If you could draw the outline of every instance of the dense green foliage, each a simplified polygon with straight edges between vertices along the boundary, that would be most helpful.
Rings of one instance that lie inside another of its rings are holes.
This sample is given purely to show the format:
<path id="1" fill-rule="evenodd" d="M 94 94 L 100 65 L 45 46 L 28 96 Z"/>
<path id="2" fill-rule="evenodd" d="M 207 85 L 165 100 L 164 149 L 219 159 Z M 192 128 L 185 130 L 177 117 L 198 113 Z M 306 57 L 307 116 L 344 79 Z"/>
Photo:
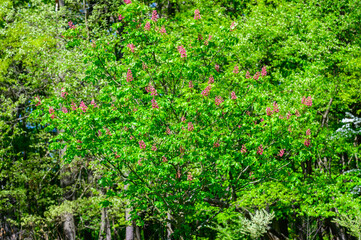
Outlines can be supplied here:
<path id="1" fill-rule="evenodd" d="M 347 239 L 360 238 L 359 214 L 361 177 L 359 166 L 361 111 L 361 2 L 356 0 L 342 1 L 197 1 L 148 2 L 103 0 L 99 1 L 68 1 L 58 9 L 53 3 L 34 1 L 30 3 L 2 1 L 0 8 L 0 141 L 0 236 L 37 239 L 196 239 Z"/>

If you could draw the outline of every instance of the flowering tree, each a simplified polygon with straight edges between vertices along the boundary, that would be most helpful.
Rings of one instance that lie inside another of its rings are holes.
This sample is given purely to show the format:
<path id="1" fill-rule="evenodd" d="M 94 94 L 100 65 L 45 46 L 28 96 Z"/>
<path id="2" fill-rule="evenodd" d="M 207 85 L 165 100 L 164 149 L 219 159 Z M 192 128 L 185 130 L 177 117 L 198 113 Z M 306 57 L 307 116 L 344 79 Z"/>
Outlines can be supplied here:
<path id="1" fill-rule="evenodd" d="M 176 238 L 185 238 L 197 231 L 219 212 L 228 207 L 240 197 L 243 191 L 254 189 L 257 184 L 277 180 L 281 182 L 296 178 L 305 178 L 313 174 L 312 160 L 317 149 L 319 128 L 312 124 L 317 112 L 313 108 L 313 97 L 309 95 L 294 94 L 285 96 L 277 82 L 273 80 L 272 71 L 262 64 L 252 64 L 239 61 L 239 32 L 237 23 L 225 17 L 221 20 L 210 15 L 202 15 L 201 9 L 196 9 L 184 19 L 172 23 L 158 16 L 156 11 L 133 1 L 126 1 L 120 10 L 119 21 L 113 27 L 123 31 L 122 38 L 114 38 L 112 42 L 97 40 L 89 50 L 87 60 L 93 63 L 87 71 L 86 82 L 99 89 L 97 94 L 79 102 L 64 89 L 58 96 L 44 101 L 37 98 L 39 114 L 43 114 L 46 123 L 63 131 L 52 145 L 57 148 L 66 148 L 66 158 L 70 160 L 76 156 L 89 157 L 106 165 L 110 171 L 103 173 L 110 187 L 119 176 L 127 187 L 122 193 L 130 202 L 133 210 L 132 218 L 142 221 L 140 217 L 152 211 L 151 217 L 162 223 L 170 235 Z M 119 63 L 113 53 L 115 44 L 122 45 L 123 59 Z"/>

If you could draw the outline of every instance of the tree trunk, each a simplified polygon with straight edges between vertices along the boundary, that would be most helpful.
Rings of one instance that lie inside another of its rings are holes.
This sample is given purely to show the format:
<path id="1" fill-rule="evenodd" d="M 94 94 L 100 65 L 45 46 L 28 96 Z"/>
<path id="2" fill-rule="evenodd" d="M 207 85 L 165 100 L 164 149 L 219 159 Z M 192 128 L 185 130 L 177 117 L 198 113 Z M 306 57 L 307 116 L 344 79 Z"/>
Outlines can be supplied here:
<path id="1" fill-rule="evenodd" d="M 131 224 L 126 226 L 126 240 L 134 240 L 134 227 L 132 222 Z M 131 208 L 126 208 L 125 213 L 125 218 L 126 222 L 130 222 L 131 218 L 130 211 L 131 213 Z M 128 184 L 124 186 L 125 191 L 128 188 Z"/>
<path id="2" fill-rule="evenodd" d="M 65 238 L 67 240 L 75 240 L 76 238 L 75 225 L 73 215 L 72 213 L 65 213 L 63 216 L 64 220 L 63 223 L 63 227 Z"/>
<path id="3" fill-rule="evenodd" d="M 102 208 L 101 213 L 101 224 L 99 234 L 99 240 L 111 240 L 111 232 L 108 215 L 107 216 L 108 211 L 107 208 Z"/>
<path id="4" fill-rule="evenodd" d="M 70 192 L 72 191 L 67 191 L 66 188 L 70 186 L 74 183 L 74 177 L 72 177 L 76 174 L 72 174 L 71 171 L 72 171 L 68 164 L 65 164 L 62 168 L 61 172 L 63 175 L 60 180 L 60 184 L 63 189 L 64 189 L 63 198 L 63 202 L 70 200 L 71 202 L 73 194 Z M 75 224 L 73 214 L 72 212 L 66 212 L 62 214 L 63 225 L 63 229 L 65 237 L 66 240 L 75 240 L 76 238 Z M 65 149 L 60 150 L 59 155 L 60 159 L 63 159 L 62 158 L 65 153 L 66 149 L 66 147 L 63 148 Z"/>

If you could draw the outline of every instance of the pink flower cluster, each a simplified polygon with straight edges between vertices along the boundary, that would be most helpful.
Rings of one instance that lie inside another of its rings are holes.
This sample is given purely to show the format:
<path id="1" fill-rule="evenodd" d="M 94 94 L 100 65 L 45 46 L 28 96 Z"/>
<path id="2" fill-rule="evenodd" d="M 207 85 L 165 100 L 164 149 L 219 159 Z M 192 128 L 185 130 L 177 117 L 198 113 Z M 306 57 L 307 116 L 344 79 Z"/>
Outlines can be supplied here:
<path id="1" fill-rule="evenodd" d="M 151 26 L 150 22 L 147 22 L 145 25 L 144 29 L 148 31 L 150 30 Z"/>
<path id="2" fill-rule="evenodd" d="M 126 81 L 129 82 L 133 81 L 133 78 L 132 73 L 130 69 L 128 69 Z"/>
<path id="3" fill-rule="evenodd" d="M 209 77 L 208 85 L 209 84 L 210 84 L 214 83 L 214 79 L 212 75 Z"/>
<path id="4" fill-rule="evenodd" d="M 262 155 L 263 153 L 263 148 L 262 144 L 258 147 L 257 154 Z"/>
<path id="5" fill-rule="evenodd" d="M 306 136 L 307 136 L 311 135 L 311 131 L 312 130 L 308 129 L 306 131 Z"/>
<path id="6" fill-rule="evenodd" d="M 307 148 L 308 147 L 310 146 L 310 139 L 305 139 L 304 144 Z"/>
<path id="7" fill-rule="evenodd" d="M 243 144 L 241 149 L 241 153 L 246 153 L 247 151 L 245 144 Z"/>
<path id="8" fill-rule="evenodd" d="M 51 114 L 51 118 L 54 119 L 55 117 L 54 112 L 55 112 L 53 107 L 49 107 L 49 114 Z"/>
<path id="9" fill-rule="evenodd" d="M 195 15 L 194 14 L 194 19 L 197 20 L 197 19 L 200 20 L 201 18 L 200 12 L 197 8 L 194 13 Z"/>
<path id="10" fill-rule="evenodd" d="M 91 105 L 95 106 L 93 107 L 96 108 L 97 106 L 95 102 L 93 98 L 91 101 Z"/>
<path id="11" fill-rule="evenodd" d="M 168 135 L 171 135 L 171 131 L 169 127 L 167 127 L 166 132 Z"/>
<path id="12" fill-rule="evenodd" d="M 35 98 L 35 102 L 36 100 L 37 102 L 35 106 L 37 106 L 41 105 L 41 101 L 39 96 L 36 96 Z"/>
<path id="13" fill-rule="evenodd" d="M 232 91 L 231 94 L 231 99 L 235 100 L 236 98 L 237 100 L 237 97 L 234 91 Z"/>
<path id="14" fill-rule="evenodd" d="M 189 81 L 189 88 L 193 88 L 194 87 L 192 81 Z"/>
<path id="15" fill-rule="evenodd" d="M 277 113 L 279 112 L 279 108 L 277 102 L 274 102 L 273 105 L 273 111 Z"/>
<path id="16" fill-rule="evenodd" d="M 148 87 L 145 87 L 145 89 L 149 94 L 149 91 L 152 96 L 157 96 L 158 94 L 156 89 L 155 89 L 150 83 Z"/>
<path id="17" fill-rule="evenodd" d="M 157 148 L 155 144 L 153 144 L 152 149 L 152 151 L 157 151 Z"/>
<path id="18" fill-rule="evenodd" d="M 190 123 L 189 121 L 188 126 L 188 131 L 193 131 L 194 129 L 194 127 L 191 121 Z"/>
<path id="19" fill-rule="evenodd" d="M 61 97 L 64 98 L 68 95 L 68 94 L 63 87 L 61 90 Z"/>
<path id="20" fill-rule="evenodd" d="M 279 155 L 281 157 L 284 155 L 285 149 L 281 149 Z"/>
<path id="21" fill-rule="evenodd" d="M 220 145 L 218 141 L 214 143 L 214 148 L 218 148 Z"/>
<path id="22" fill-rule="evenodd" d="M 141 140 L 140 139 L 139 144 L 140 149 L 145 149 L 146 147 L 146 146 L 143 140 Z"/>
<path id="23" fill-rule="evenodd" d="M 224 102 L 223 98 L 220 96 L 216 96 L 215 99 L 215 103 L 218 107 L 222 102 Z"/>
<path id="24" fill-rule="evenodd" d="M 313 97 L 309 96 L 306 98 L 304 95 L 301 101 L 301 103 L 307 106 L 311 107 L 312 105 L 312 98 Z"/>
<path id="25" fill-rule="evenodd" d="M 184 45 L 179 45 L 181 46 L 177 46 L 179 47 L 177 48 L 179 53 L 181 54 L 181 58 L 183 58 L 187 57 L 186 51 L 184 47 L 182 46 Z"/>
<path id="26" fill-rule="evenodd" d="M 152 103 L 152 108 L 159 108 L 159 107 L 154 97 L 153 98 L 151 101 Z"/>
<path id="27" fill-rule="evenodd" d="M 62 112 L 64 113 L 68 113 L 68 111 L 66 107 L 62 107 Z"/>
<path id="28" fill-rule="evenodd" d="M 165 27 L 163 25 L 160 30 L 160 33 L 163 34 L 167 34 L 166 31 Z"/>
<path id="29" fill-rule="evenodd" d="M 70 29 L 75 29 L 76 28 L 71 20 L 70 22 L 69 20 L 68 25 Z"/>
<path id="30" fill-rule="evenodd" d="M 230 27 L 230 31 L 233 31 L 235 28 L 235 22 L 232 22 L 232 23 Z"/>
<path id="31" fill-rule="evenodd" d="M 130 0 L 124 0 L 124 3 L 127 4 L 131 4 L 133 2 Z"/>
<path id="32" fill-rule="evenodd" d="M 133 54 L 134 52 L 135 45 L 133 44 L 128 44 L 127 46 L 131 51 Z"/>
<path id="33" fill-rule="evenodd" d="M 264 66 L 261 71 L 261 74 L 263 77 L 267 75 L 267 73 L 266 66 Z"/>
<path id="34" fill-rule="evenodd" d="M 273 112 L 270 107 L 267 107 L 266 110 L 267 116 L 271 116 Z"/>
<path id="35" fill-rule="evenodd" d="M 112 136 L 112 134 L 108 128 L 105 128 L 106 132 L 107 135 Z"/>
<path id="36" fill-rule="evenodd" d="M 73 111 L 75 111 L 77 108 L 76 104 L 73 102 L 72 102 L 71 106 Z"/>
<path id="37" fill-rule="evenodd" d="M 239 67 L 236 65 L 234 68 L 233 73 L 238 74 L 239 72 Z"/>
<path id="38" fill-rule="evenodd" d="M 157 21 L 158 17 L 157 11 L 155 9 L 152 13 L 152 16 L 151 20 L 155 22 Z"/>
<path id="39" fill-rule="evenodd" d="M 220 66 L 217 64 L 215 64 L 215 69 L 218 73 L 220 69 Z"/>
<path id="40" fill-rule="evenodd" d="M 187 121 L 186 120 L 186 119 L 183 115 L 181 118 L 181 122 Z"/>
<path id="41" fill-rule="evenodd" d="M 254 79 L 257 81 L 258 80 L 260 76 L 260 72 L 255 72 L 257 73 L 253 76 L 253 80 Z"/>
<path id="42" fill-rule="evenodd" d="M 85 113 L 88 107 L 87 107 L 83 101 L 82 100 L 79 106 L 82 110 L 84 113 Z"/>
<path id="43" fill-rule="evenodd" d="M 202 92 L 201 94 L 204 96 L 208 96 L 211 89 L 211 87 L 209 84 Z"/>
<path id="44" fill-rule="evenodd" d="M 287 114 L 287 119 L 288 121 L 291 117 L 292 115 L 289 111 Z"/>
<path id="45" fill-rule="evenodd" d="M 162 160 L 163 162 L 167 162 L 168 161 L 166 157 L 164 156 L 163 155 Z"/>
<path id="46" fill-rule="evenodd" d="M 247 71 L 246 76 L 247 79 L 250 78 L 250 74 L 249 71 Z"/>
<path id="47" fill-rule="evenodd" d="M 190 181 L 194 180 L 193 179 L 193 178 L 190 172 L 189 172 L 187 176 L 187 180 Z"/>
<path id="48" fill-rule="evenodd" d="M 124 18 L 121 14 L 118 16 L 119 21 L 122 21 Z"/>

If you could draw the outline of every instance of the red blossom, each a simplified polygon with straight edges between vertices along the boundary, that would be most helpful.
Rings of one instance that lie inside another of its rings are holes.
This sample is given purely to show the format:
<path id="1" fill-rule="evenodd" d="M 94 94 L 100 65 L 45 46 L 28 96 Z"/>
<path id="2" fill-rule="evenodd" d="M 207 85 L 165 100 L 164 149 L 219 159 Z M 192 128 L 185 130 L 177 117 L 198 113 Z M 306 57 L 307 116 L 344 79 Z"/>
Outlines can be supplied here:
<path id="1" fill-rule="evenodd" d="M 292 115 L 289 111 L 287 114 L 287 119 L 288 121 L 291 117 Z"/>
<path id="2" fill-rule="evenodd" d="M 73 102 L 72 101 L 71 107 L 74 112 L 77 108 L 76 104 Z"/>
<path id="3" fill-rule="evenodd" d="M 95 109 L 97 106 L 94 100 L 95 99 L 92 99 L 91 104 L 92 105 L 93 105 Z"/>
<path id="4" fill-rule="evenodd" d="M 167 34 L 166 31 L 165 27 L 163 25 L 160 30 L 160 33 L 163 34 Z"/>
<path id="5" fill-rule="evenodd" d="M 41 105 L 41 101 L 39 96 L 36 96 L 35 99 L 37 102 L 35 106 L 37 106 Z"/>
<path id="6" fill-rule="evenodd" d="M 49 107 L 49 112 L 50 114 L 54 113 L 54 108 L 53 107 Z"/>
<path id="7" fill-rule="evenodd" d="M 194 87 L 192 81 L 189 81 L 189 88 L 193 88 Z"/>
<path id="8" fill-rule="evenodd" d="M 279 153 L 279 156 L 282 157 L 284 155 L 285 149 L 281 149 Z"/>
<path id="9" fill-rule="evenodd" d="M 220 69 L 220 66 L 217 64 L 215 64 L 215 69 L 218 73 Z"/>
<path id="10" fill-rule="evenodd" d="M 152 108 L 159 108 L 159 107 L 154 97 L 153 98 L 151 101 L 152 103 Z"/>
<path id="11" fill-rule="evenodd" d="M 171 131 L 169 127 L 167 127 L 166 132 L 169 136 L 171 133 Z"/>
<path id="12" fill-rule="evenodd" d="M 260 75 L 260 72 L 256 72 L 256 74 L 252 77 L 256 80 L 258 80 Z"/>
<path id="13" fill-rule="evenodd" d="M 68 94 L 63 87 L 61 90 L 61 97 L 64 98 L 68 95 Z"/>
<path id="14" fill-rule="evenodd" d="M 153 144 L 152 149 L 152 151 L 157 151 L 157 148 L 155 144 Z"/>
<path id="15" fill-rule="evenodd" d="M 235 22 L 232 22 L 232 23 L 230 27 L 230 31 L 233 31 L 235 28 Z"/>
<path id="16" fill-rule="evenodd" d="M 234 91 L 232 91 L 231 94 L 231 99 L 235 100 L 236 98 L 237 100 L 237 97 Z"/>
<path id="17" fill-rule="evenodd" d="M 273 112 L 272 111 L 270 107 L 267 107 L 266 110 L 267 116 L 271 116 Z"/>
<path id="18" fill-rule="evenodd" d="M 85 113 L 88 107 L 87 107 L 83 101 L 82 100 L 79 106 L 82 110 L 84 113 Z"/>
<path id="19" fill-rule="evenodd" d="M 218 148 L 220 145 L 218 141 L 214 143 L 214 148 Z"/>
<path id="20" fill-rule="evenodd" d="M 218 96 L 216 96 L 215 99 L 215 104 L 218 106 L 224 101 L 222 97 Z"/>
<path id="21" fill-rule="evenodd" d="M 266 66 L 264 66 L 261 71 L 261 75 L 264 76 L 268 75 L 267 74 Z"/>
<path id="22" fill-rule="evenodd" d="M 214 83 L 214 79 L 212 75 L 209 77 L 208 85 L 209 84 L 210 84 Z"/>
<path id="23" fill-rule="evenodd" d="M 274 102 L 273 105 L 273 111 L 277 113 L 279 112 L 279 108 L 277 102 Z"/>
<path id="24" fill-rule="evenodd" d="M 118 16 L 119 21 L 122 21 L 124 18 L 121 14 Z"/>
<path id="25" fill-rule="evenodd" d="M 239 67 L 236 65 L 234 68 L 233 73 L 238 74 L 239 72 Z"/>
<path id="26" fill-rule="evenodd" d="M 304 144 L 307 148 L 308 147 L 310 146 L 310 139 L 305 139 Z"/>
<path id="27" fill-rule="evenodd" d="M 158 17 L 157 11 L 155 9 L 152 14 L 152 16 L 151 20 L 155 22 L 157 21 Z"/>
<path id="28" fill-rule="evenodd" d="M 258 147 L 257 154 L 262 155 L 263 153 L 263 148 L 262 144 Z"/>
<path id="29" fill-rule="evenodd" d="M 243 144 L 241 149 L 241 153 L 246 153 L 247 151 L 245 144 Z"/>
<path id="30" fill-rule="evenodd" d="M 181 46 L 177 46 L 179 47 L 177 48 L 179 53 L 181 54 L 181 58 L 183 58 L 187 57 L 186 51 L 184 47 L 182 46 L 184 45 L 179 45 Z"/>
<path id="31" fill-rule="evenodd" d="M 191 121 L 190 123 L 189 121 L 188 126 L 188 131 L 193 131 L 194 129 L 194 127 Z"/>
<path id="32" fill-rule="evenodd" d="M 187 180 L 190 181 L 194 180 L 193 179 L 191 173 L 189 172 L 187 176 Z"/>
<path id="33" fill-rule="evenodd" d="M 197 8 L 194 13 L 195 15 L 194 14 L 194 19 L 197 20 L 197 19 L 200 20 L 201 18 L 200 12 Z"/>
<path id="34" fill-rule="evenodd" d="M 127 76 L 126 81 L 129 82 L 133 81 L 133 78 L 132 73 L 130 69 L 128 69 L 127 74 Z"/>
<path id="35" fill-rule="evenodd" d="M 201 94 L 204 96 L 208 96 L 211 89 L 211 85 L 208 85 L 202 92 Z"/>
<path id="36" fill-rule="evenodd" d="M 139 144 L 140 149 L 145 149 L 146 147 L 146 146 L 143 140 L 141 140 L 140 139 Z"/>
<path id="37" fill-rule="evenodd" d="M 131 52 L 134 53 L 134 48 L 135 48 L 134 44 L 128 44 L 127 47 L 130 48 Z"/>
<path id="38" fill-rule="evenodd" d="M 71 20 L 70 22 L 69 20 L 68 25 L 70 29 L 75 29 L 76 28 Z"/>

